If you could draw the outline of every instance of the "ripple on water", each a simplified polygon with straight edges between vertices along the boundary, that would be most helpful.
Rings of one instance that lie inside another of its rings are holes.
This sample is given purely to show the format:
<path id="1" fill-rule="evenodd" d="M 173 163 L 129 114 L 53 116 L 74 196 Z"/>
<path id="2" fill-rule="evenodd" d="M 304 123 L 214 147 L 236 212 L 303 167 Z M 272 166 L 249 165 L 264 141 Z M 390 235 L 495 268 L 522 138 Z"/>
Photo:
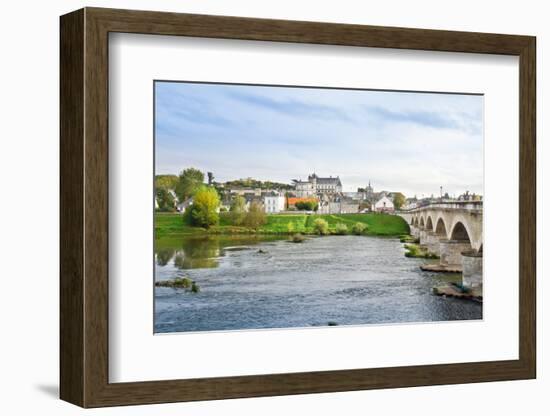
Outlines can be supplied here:
<path id="1" fill-rule="evenodd" d="M 482 306 L 477 303 L 431 296 L 431 288 L 445 277 L 436 274 L 423 272 L 418 267 L 422 260 L 404 257 L 402 245 L 397 239 L 348 236 L 330 236 L 319 238 L 310 238 L 300 244 L 289 244 L 286 238 L 264 242 L 260 239 L 236 241 L 213 238 L 182 242 L 181 247 L 173 247 L 174 255 L 169 261 L 156 265 L 156 279 L 161 280 L 188 275 L 201 286 L 199 294 L 160 287 L 155 288 L 155 332 L 196 331 L 323 326 L 330 325 L 348 325 L 482 319 Z"/>

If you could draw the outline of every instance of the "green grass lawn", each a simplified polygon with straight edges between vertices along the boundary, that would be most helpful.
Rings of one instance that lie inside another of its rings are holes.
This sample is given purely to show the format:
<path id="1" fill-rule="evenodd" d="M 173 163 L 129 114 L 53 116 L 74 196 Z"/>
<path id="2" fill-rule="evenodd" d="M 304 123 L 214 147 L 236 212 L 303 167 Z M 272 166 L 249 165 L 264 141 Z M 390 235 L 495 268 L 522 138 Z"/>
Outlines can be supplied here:
<path id="1" fill-rule="evenodd" d="M 158 237 L 197 234 L 203 233 L 207 230 L 200 228 L 190 226 L 184 223 L 182 215 L 175 213 L 155 213 L 155 236 Z"/>
<path id="2" fill-rule="evenodd" d="M 353 225 L 358 222 L 365 223 L 368 227 L 366 235 L 393 236 L 399 236 L 409 233 L 409 225 L 400 217 L 393 215 L 368 213 L 362 214 L 327 214 L 317 215 L 295 214 L 276 214 L 267 216 L 267 223 L 257 231 L 231 225 L 229 217 L 221 214 L 219 226 L 211 227 L 208 231 L 202 228 L 194 227 L 184 224 L 181 214 L 155 213 L 155 234 L 157 238 L 168 236 L 185 235 L 206 233 L 223 234 L 250 233 L 281 234 L 297 233 L 312 234 L 314 219 L 323 218 L 329 225 L 329 231 L 334 232 L 338 223 L 346 224 L 350 233 Z"/>
<path id="3" fill-rule="evenodd" d="M 304 214 L 290 215 L 268 215 L 266 224 L 259 229 L 264 232 L 277 233 L 307 233 L 306 222 L 309 216 Z"/>

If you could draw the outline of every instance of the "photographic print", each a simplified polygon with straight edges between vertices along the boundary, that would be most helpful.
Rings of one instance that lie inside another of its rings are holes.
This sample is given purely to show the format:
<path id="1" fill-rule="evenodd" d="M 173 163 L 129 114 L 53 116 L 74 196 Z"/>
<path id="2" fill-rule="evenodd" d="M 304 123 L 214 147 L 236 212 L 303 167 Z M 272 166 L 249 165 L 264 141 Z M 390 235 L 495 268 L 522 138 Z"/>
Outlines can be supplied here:
<path id="1" fill-rule="evenodd" d="M 482 320 L 483 253 L 483 95 L 312 87 L 164 81 L 154 81 L 154 135 L 155 157 L 154 200 L 155 267 L 154 280 L 154 333 L 162 333 L 324 327 Z"/>

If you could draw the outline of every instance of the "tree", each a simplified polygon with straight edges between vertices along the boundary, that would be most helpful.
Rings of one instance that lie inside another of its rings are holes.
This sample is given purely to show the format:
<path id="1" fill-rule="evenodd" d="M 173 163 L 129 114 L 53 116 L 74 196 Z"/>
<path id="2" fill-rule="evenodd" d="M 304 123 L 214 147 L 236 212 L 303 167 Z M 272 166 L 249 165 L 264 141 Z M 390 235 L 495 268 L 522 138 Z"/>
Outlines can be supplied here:
<path id="1" fill-rule="evenodd" d="M 174 190 L 176 187 L 178 183 L 179 179 L 177 175 L 156 175 L 155 180 L 155 186 L 157 189 L 162 188 L 168 190 Z"/>
<path id="2" fill-rule="evenodd" d="M 217 211 L 220 205 L 219 195 L 214 188 L 203 185 L 195 192 L 193 199 L 193 203 L 190 208 L 190 220 L 193 225 L 209 228 L 210 226 L 218 224 L 219 220 L 219 216 Z"/>
<path id="3" fill-rule="evenodd" d="M 175 209 L 175 201 L 173 195 L 167 189 L 163 188 L 156 188 L 156 199 L 158 206 L 158 211 L 167 212 L 173 212 Z"/>
<path id="4" fill-rule="evenodd" d="M 393 202 L 394 206 L 395 209 L 398 210 L 405 204 L 406 200 L 405 195 L 403 195 L 403 194 L 399 192 L 394 194 Z"/>
<path id="5" fill-rule="evenodd" d="M 204 179 L 204 174 L 197 169 L 193 168 L 189 168 L 182 171 L 179 176 L 177 184 L 175 190 L 177 196 L 181 202 L 194 195 L 197 190 L 203 185 Z"/>
<path id="6" fill-rule="evenodd" d="M 238 226 L 242 224 L 245 218 L 246 214 L 246 203 L 245 199 L 241 196 L 237 195 L 233 200 L 230 207 L 230 215 L 231 223 Z"/>
<path id="7" fill-rule="evenodd" d="M 300 201 L 295 203 L 296 208 L 299 210 L 313 211 L 317 211 L 318 209 L 318 201 L 309 200 L 307 201 Z"/>
<path id="8" fill-rule="evenodd" d="M 246 215 L 244 219 L 244 225 L 248 227 L 256 229 L 265 224 L 267 220 L 266 214 L 262 205 L 257 201 L 252 202 Z"/>

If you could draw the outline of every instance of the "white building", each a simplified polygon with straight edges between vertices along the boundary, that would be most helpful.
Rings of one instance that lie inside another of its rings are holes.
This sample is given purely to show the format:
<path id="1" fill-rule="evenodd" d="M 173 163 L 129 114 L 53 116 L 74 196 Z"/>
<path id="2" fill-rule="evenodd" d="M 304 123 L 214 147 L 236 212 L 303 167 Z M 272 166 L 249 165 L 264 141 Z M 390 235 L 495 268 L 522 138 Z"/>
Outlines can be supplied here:
<path id="1" fill-rule="evenodd" d="M 266 213 L 277 213 L 285 210 L 285 197 L 280 195 L 273 194 L 264 196 L 264 207 Z"/>
<path id="2" fill-rule="evenodd" d="M 394 211 L 394 205 L 391 199 L 389 198 L 385 195 L 383 195 L 374 205 L 374 211 L 381 212 Z"/>
<path id="3" fill-rule="evenodd" d="M 183 201 L 184 202 L 178 203 L 176 204 L 176 208 L 178 212 L 184 213 L 188 207 L 189 208 L 193 203 L 193 197 L 190 197 Z"/>
<path id="4" fill-rule="evenodd" d="M 314 196 L 317 194 L 337 194 L 342 192 L 342 184 L 339 177 L 332 177 L 325 178 L 319 177 L 314 173 L 309 175 L 307 181 L 293 180 L 295 191 L 297 197 L 309 197 Z"/>

